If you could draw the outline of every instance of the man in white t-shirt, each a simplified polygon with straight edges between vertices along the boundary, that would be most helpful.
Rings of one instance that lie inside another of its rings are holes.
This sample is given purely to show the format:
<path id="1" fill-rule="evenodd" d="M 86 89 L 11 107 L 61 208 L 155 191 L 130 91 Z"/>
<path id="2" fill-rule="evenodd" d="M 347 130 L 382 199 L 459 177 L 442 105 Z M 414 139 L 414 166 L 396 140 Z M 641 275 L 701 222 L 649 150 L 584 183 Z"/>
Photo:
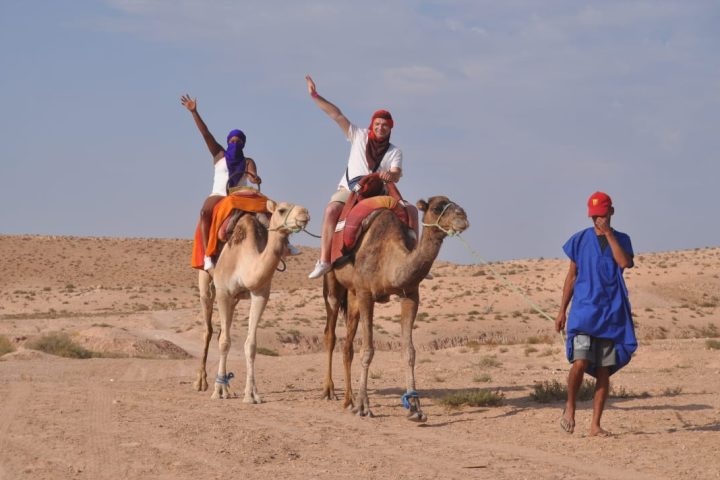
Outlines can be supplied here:
<path id="1" fill-rule="evenodd" d="M 338 124 L 351 144 L 351 148 L 347 167 L 340 180 L 337 191 L 333 194 L 324 213 L 321 235 L 321 245 L 320 258 L 308 278 L 312 279 L 321 277 L 331 270 L 330 256 L 332 236 L 338 219 L 354 185 L 360 178 L 376 171 L 382 180 L 388 182 L 397 182 L 402 175 L 402 151 L 389 142 L 393 121 L 392 116 L 386 110 L 378 110 L 373 114 L 369 128 L 359 128 L 351 123 L 343 114 L 338 107 L 328 101 L 317 93 L 315 84 L 310 76 L 305 76 L 309 93 L 319 107 Z"/>

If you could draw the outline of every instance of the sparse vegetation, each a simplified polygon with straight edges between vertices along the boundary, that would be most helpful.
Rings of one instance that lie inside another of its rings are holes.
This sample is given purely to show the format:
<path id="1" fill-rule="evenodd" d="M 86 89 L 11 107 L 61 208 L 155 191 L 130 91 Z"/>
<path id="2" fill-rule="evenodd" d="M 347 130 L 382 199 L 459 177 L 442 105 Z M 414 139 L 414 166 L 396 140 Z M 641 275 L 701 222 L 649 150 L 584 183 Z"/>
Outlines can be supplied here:
<path id="1" fill-rule="evenodd" d="M 260 355 L 271 356 L 279 356 L 279 353 L 274 350 L 264 347 L 257 347 L 256 349 L 256 353 Z"/>
<path id="2" fill-rule="evenodd" d="M 69 358 L 75 358 L 84 359 L 93 357 L 93 352 L 90 351 L 72 341 L 71 337 L 65 332 L 52 332 L 35 338 L 27 342 L 26 347 L 30 349 L 38 350 L 49 354 Z"/>
<path id="3" fill-rule="evenodd" d="M 719 350 L 720 348 L 720 341 L 712 339 L 708 339 L 707 341 L 706 339 L 706 347 L 710 349 L 714 349 Z"/>
<path id="4" fill-rule="evenodd" d="M 491 376 L 488 374 L 478 374 L 480 375 L 475 375 L 472 380 L 473 382 L 478 383 L 486 383 L 491 381 Z"/>
<path id="5" fill-rule="evenodd" d="M 494 392 L 486 389 L 473 389 L 471 390 L 465 390 L 445 396 L 438 401 L 447 407 L 458 408 L 464 405 L 485 407 L 490 406 L 501 406 L 504 402 L 504 394 L 498 391 Z"/>
<path id="6" fill-rule="evenodd" d="M 495 356 L 483 356 L 478 363 L 479 367 L 498 367 L 502 365 L 502 361 L 501 363 Z"/>
<path id="7" fill-rule="evenodd" d="M 533 387 L 534 391 L 530 394 L 530 398 L 540 403 L 549 403 L 557 401 L 566 400 L 567 396 L 567 386 L 556 380 L 544 381 L 540 383 L 536 383 Z M 586 378 L 582 384 L 578 393 L 578 400 L 583 401 L 593 399 L 595 387 L 595 382 Z"/>
<path id="8" fill-rule="evenodd" d="M 0 357 L 8 353 L 15 351 L 15 349 L 11 342 L 4 336 L 0 336 Z"/>

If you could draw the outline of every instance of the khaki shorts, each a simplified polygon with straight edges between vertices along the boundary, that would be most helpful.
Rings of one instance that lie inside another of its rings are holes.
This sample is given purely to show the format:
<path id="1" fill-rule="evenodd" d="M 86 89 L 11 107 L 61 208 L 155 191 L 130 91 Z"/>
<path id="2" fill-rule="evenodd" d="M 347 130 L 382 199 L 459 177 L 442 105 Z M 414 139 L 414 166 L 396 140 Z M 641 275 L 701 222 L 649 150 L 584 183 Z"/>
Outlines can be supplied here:
<path id="1" fill-rule="evenodd" d="M 349 197 L 351 192 L 348 190 L 342 187 L 340 187 L 332 196 L 329 202 L 333 202 L 346 203 Z"/>
<path id="2" fill-rule="evenodd" d="M 582 334 L 578 334 L 573 339 L 573 353 L 571 362 L 578 360 L 588 360 L 595 367 L 609 367 L 616 365 L 616 354 L 614 342 L 612 340 L 597 338 Z"/>

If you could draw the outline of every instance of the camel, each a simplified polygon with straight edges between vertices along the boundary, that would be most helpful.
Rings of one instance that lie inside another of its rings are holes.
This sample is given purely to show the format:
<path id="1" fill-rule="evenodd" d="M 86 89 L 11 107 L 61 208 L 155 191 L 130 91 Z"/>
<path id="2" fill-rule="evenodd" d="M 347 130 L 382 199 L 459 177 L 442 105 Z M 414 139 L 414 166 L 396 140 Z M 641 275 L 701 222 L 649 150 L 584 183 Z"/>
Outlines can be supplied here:
<path id="1" fill-rule="evenodd" d="M 240 298 L 250 298 L 248 333 L 244 348 L 246 363 L 246 380 L 244 398 L 244 403 L 262 403 L 255 382 L 254 362 L 256 353 L 256 330 L 269 298 L 272 278 L 287 247 L 289 235 L 304 229 L 310 219 L 307 209 L 301 206 L 282 202 L 278 204 L 268 199 L 267 208 L 272 214 L 266 228 L 255 215 L 245 214 L 238 221 L 230 238 L 222 250 L 212 275 L 202 269 L 199 273 L 199 285 L 201 306 L 205 324 L 203 356 L 194 386 L 196 391 L 207 391 L 206 364 L 209 344 L 213 333 L 212 321 L 213 301 L 217 299 L 220 318 L 219 352 L 220 357 L 214 392 L 211 399 L 230 398 L 229 381 L 234 375 L 227 373 L 227 358 L 231 343 L 230 329 L 235 308 Z"/>
<path id="2" fill-rule="evenodd" d="M 335 329 L 338 313 L 342 308 L 345 314 L 347 331 L 343 355 L 345 379 L 344 408 L 350 408 L 359 416 L 372 416 L 367 391 L 368 371 L 374 354 L 373 341 L 373 314 L 375 302 L 385 303 L 393 293 L 401 298 L 401 330 L 403 358 L 405 363 L 406 392 L 402 401 L 409 410 L 408 419 L 422 423 L 428 418 L 421 410 L 415 387 L 415 351 L 412 340 L 412 332 L 419 305 L 419 285 L 429 272 L 446 236 L 460 233 L 470 226 L 465 211 L 445 196 L 434 196 L 427 202 L 420 200 L 416 205 L 423 213 L 423 233 L 418 243 L 413 233 L 389 210 L 381 210 L 359 242 L 354 254 L 354 260 L 336 267 L 324 276 L 324 296 L 327 315 L 324 340 L 327 356 L 327 366 L 323 390 L 323 399 L 336 399 L 332 377 L 332 354 L 336 341 Z M 353 342 L 359 322 L 362 326 L 362 366 L 358 395 L 353 399 L 351 369 L 354 352 Z"/>

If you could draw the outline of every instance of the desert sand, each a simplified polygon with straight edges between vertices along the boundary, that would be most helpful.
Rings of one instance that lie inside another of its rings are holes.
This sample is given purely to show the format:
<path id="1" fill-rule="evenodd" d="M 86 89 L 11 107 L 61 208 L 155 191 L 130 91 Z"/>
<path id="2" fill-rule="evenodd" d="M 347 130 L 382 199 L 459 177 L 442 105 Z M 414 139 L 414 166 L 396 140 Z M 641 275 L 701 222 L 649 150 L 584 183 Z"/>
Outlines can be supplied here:
<path id="1" fill-rule="evenodd" d="M 609 400 L 602 425 L 615 434 L 608 438 L 588 437 L 591 402 L 580 402 L 574 435 L 563 433 L 558 424 L 563 402 L 538 403 L 531 396 L 539 382 L 565 381 L 568 369 L 562 341 L 550 321 L 536 312 L 496 275 L 503 275 L 552 317 L 556 314 L 568 261 L 561 259 L 530 259 L 461 266 L 438 261 L 421 288 L 421 306 L 414 333 L 418 390 L 428 421 L 422 425 L 407 421 L 400 400 L 404 385 L 399 346 L 398 302 L 394 299 L 375 310 L 376 348 L 369 385 L 374 418 L 360 418 L 341 408 L 341 401 L 320 401 L 324 367 L 322 282 L 306 279 L 318 251 L 303 247 L 304 254 L 287 260 L 287 270 L 275 275 L 272 296 L 258 332 L 257 383 L 264 404 L 243 404 L 244 366 L 243 351 L 248 301 L 240 300 L 233 327 L 229 367 L 237 376 L 230 385 L 240 397 L 220 401 L 192 388 L 202 349 L 202 333 L 195 272 L 189 268 L 190 240 L 179 240 L 20 236 L 0 236 L 0 333 L 15 350 L 0 357 L 0 479 L 66 479 L 343 478 L 633 479 L 720 478 L 720 354 L 712 339 L 720 336 L 720 247 L 636 255 L 636 267 L 626 272 L 640 346 L 630 365 L 610 379 L 616 395 Z M 96 356 L 88 359 L 63 358 L 27 348 L 28 342 L 52 332 L 63 332 Z M 488 389 L 504 397 L 501 406 L 449 408 L 441 403 L 448 395 L 472 388 Z M 337 345 L 334 358 L 336 394 L 342 395 L 341 347 Z M 217 341 L 213 339 L 209 360 L 209 378 L 217 369 Z"/>

